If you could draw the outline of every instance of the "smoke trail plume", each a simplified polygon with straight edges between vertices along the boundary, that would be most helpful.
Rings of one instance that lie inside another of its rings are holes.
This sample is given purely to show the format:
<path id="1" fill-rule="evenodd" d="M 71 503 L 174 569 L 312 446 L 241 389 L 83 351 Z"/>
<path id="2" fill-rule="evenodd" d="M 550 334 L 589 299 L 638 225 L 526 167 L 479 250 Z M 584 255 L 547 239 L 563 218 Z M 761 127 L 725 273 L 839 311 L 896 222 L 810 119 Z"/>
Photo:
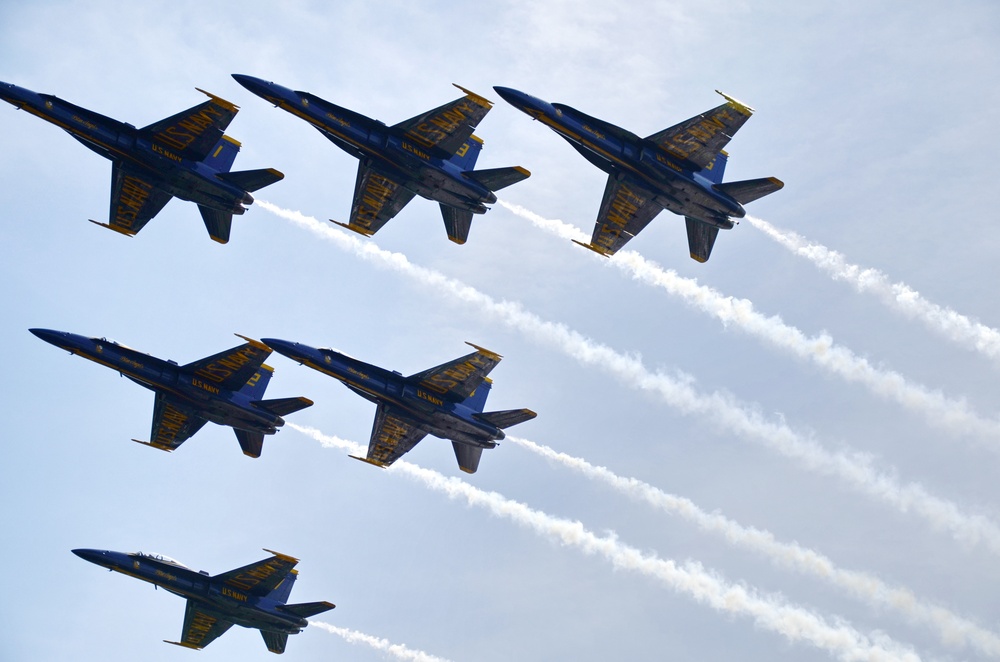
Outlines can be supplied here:
<path id="1" fill-rule="evenodd" d="M 794 543 L 778 542 L 770 532 L 742 525 L 716 512 L 706 512 L 689 499 L 667 493 L 643 481 L 620 476 L 605 468 L 528 440 L 507 435 L 506 440 L 578 472 L 589 478 L 603 482 L 623 494 L 667 513 L 681 517 L 705 531 L 723 536 L 731 544 L 760 553 L 781 566 L 814 576 L 830 583 L 875 607 L 891 608 L 903 614 L 911 623 L 933 627 L 944 643 L 956 646 L 972 646 L 989 655 L 1000 656 L 1000 636 L 942 607 L 921 601 L 910 589 L 890 586 L 874 575 L 837 567 L 832 560 L 817 552 Z"/>
<path id="2" fill-rule="evenodd" d="M 732 325 L 781 349 L 807 360 L 849 381 L 862 384 L 878 396 L 892 400 L 917 413 L 938 427 L 975 438 L 1000 438 L 1000 420 L 982 418 L 971 409 L 966 402 L 949 398 L 940 392 L 909 381 L 899 373 L 872 365 L 867 359 L 857 356 L 848 348 L 835 344 L 828 333 L 809 338 L 800 330 L 783 322 L 779 316 L 766 316 L 755 310 L 751 301 L 725 296 L 713 288 L 698 284 L 696 280 L 679 276 L 675 271 L 666 269 L 631 250 L 621 250 L 609 263 L 636 279 L 664 290 L 698 309 L 711 315 L 727 326 Z M 558 220 L 546 219 L 520 206 L 500 201 L 502 206 L 540 228 L 565 239 L 588 242 L 587 235 L 574 226 Z M 992 445 L 992 450 L 1000 450 L 1000 446 Z"/>
<path id="3" fill-rule="evenodd" d="M 322 621 L 309 621 L 310 625 L 342 637 L 349 643 L 354 644 L 363 643 L 374 649 L 388 654 L 396 659 L 411 662 L 448 662 L 448 660 L 421 651 L 410 649 L 401 644 L 393 644 L 387 640 L 369 635 L 350 629 L 338 627 Z"/>
<path id="4" fill-rule="evenodd" d="M 687 595 L 719 612 L 749 616 L 760 627 L 777 633 L 792 641 L 807 642 L 845 661 L 872 661 L 905 660 L 913 662 L 920 659 L 914 651 L 879 633 L 867 637 L 839 618 L 833 626 L 817 614 L 775 596 L 762 595 L 745 586 L 730 583 L 693 561 L 679 563 L 642 552 L 620 542 L 612 535 L 600 537 L 588 530 L 579 522 L 554 517 L 496 493 L 483 491 L 459 479 L 449 477 L 404 461 L 397 461 L 388 469 L 414 479 L 430 489 L 445 494 L 448 498 L 486 509 L 496 516 L 511 520 L 546 538 L 588 554 L 602 557 L 618 569 L 629 570 L 657 580 L 676 591 Z M 287 424 L 328 447 L 363 453 L 365 449 L 359 444 L 336 437 L 326 436 L 316 429 Z"/>
<path id="5" fill-rule="evenodd" d="M 840 478 L 856 489 L 876 498 L 903 513 L 916 512 L 936 529 L 946 531 L 965 544 L 986 544 L 994 553 L 1000 553 L 1000 528 L 983 516 L 965 514 L 953 503 L 930 494 L 917 483 L 901 484 L 893 473 L 876 471 L 869 455 L 856 452 L 830 452 L 810 438 L 802 436 L 783 423 L 768 421 L 757 411 L 725 393 L 700 394 L 688 383 L 665 374 L 650 372 L 637 357 L 622 354 L 605 345 L 590 340 L 563 325 L 545 321 L 515 303 L 495 300 L 483 293 L 435 271 L 409 263 L 405 255 L 384 250 L 369 240 L 362 240 L 298 212 L 286 210 L 258 199 L 259 206 L 302 227 L 373 264 L 391 269 L 427 286 L 430 291 L 473 306 L 535 340 L 549 345 L 585 365 L 599 367 L 628 385 L 656 394 L 668 405 L 687 415 L 701 415 L 722 428 L 756 441 L 812 470 Z"/>
<path id="6" fill-rule="evenodd" d="M 1000 331 L 982 324 L 951 309 L 932 303 L 907 285 L 900 282 L 892 283 L 884 273 L 874 268 L 865 268 L 847 262 L 843 254 L 816 243 L 810 242 L 795 232 L 779 229 L 762 219 L 746 216 L 747 221 L 786 248 L 796 254 L 809 260 L 836 280 L 846 281 L 859 292 L 874 294 L 885 304 L 910 318 L 919 320 L 931 330 L 964 347 L 972 347 L 984 355 L 996 361 L 1000 361 Z"/>

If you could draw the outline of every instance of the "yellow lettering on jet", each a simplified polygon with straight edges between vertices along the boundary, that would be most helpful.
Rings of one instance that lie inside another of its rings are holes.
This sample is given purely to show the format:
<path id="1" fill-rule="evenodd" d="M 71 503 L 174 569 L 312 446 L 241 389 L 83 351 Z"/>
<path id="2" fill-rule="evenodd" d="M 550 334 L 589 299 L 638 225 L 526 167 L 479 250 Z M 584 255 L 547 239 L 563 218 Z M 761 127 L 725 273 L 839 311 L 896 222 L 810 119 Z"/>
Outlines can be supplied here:
<path id="1" fill-rule="evenodd" d="M 177 162 L 181 162 L 183 158 L 171 152 L 156 144 L 154 142 L 151 146 L 152 151 L 156 153 L 166 157 Z"/>
<path id="2" fill-rule="evenodd" d="M 363 228 L 369 228 L 376 219 L 379 212 L 394 192 L 396 187 L 387 179 L 372 172 L 369 177 L 356 215 L 352 222 Z"/>
<path id="3" fill-rule="evenodd" d="M 259 350 L 251 345 L 247 345 L 226 356 L 198 369 L 195 374 L 215 382 L 220 383 L 250 362 L 257 358 Z"/>
<path id="4" fill-rule="evenodd" d="M 152 191 L 152 186 L 146 182 L 130 175 L 126 175 L 123 179 L 115 217 L 115 224 L 120 225 L 127 229 L 132 227 L 137 217 Z"/>
<path id="5" fill-rule="evenodd" d="M 185 643 L 197 646 L 202 642 L 209 633 L 216 622 L 216 619 L 201 612 L 196 612 L 186 633 L 184 639 Z"/>
<path id="6" fill-rule="evenodd" d="M 221 594 L 239 601 L 244 602 L 248 601 L 248 597 L 246 594 L 238 592 L 234 590 L 224 586 L 221 590 Z"/>
<path id="7" fill-rule="evenodd" d="M 401 141 L 401 145 L 403 149 L 412 153 L 423 159 L 428 160 L 430 159 L 430 155 L 418 149 L 413 145 L 405 141 Z"/>
<path id="8" fill-rule="evenodd" d="M 439 406 L 444 404 L 442 400 L 431 395 L 423 391 L 418 389 L 416 392 L 417 396 Z"/>
<path id="9" fill-rule="evenodd" d="M 176 125 L 167 127 L 155 135 L 157 139 L 178 150 L 182 150 L 189 145 L 209 127 L 214 125 L 217 119 L 224 116 L 218 107 L 210 103 L 198 112 L 188 116 L 181 120 Z"/>

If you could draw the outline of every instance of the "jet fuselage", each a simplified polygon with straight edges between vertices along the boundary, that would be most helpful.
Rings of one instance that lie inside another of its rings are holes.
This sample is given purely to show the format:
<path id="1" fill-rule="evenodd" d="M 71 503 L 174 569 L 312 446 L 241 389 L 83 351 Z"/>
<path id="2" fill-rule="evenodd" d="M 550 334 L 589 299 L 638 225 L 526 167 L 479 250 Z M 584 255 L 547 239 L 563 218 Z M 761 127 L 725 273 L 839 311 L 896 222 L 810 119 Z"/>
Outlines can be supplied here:
<path id="1" fill-rule="evenodd" d="M 63 129 L 91 150 L 111 160 L 126 162 L 142 169 L 157 186 L 175 197 L 220 211 L 243 215 L 247 209 L 242 205 L 252 203 L 253 197 L 241 188 L 217 177 L 218 171 L 205 163 L 184 158 L 159 142 L 154 142 L 133 126 L 77 106 L 51 95 L 41 94 L 7 83 L 0 82 L 0 98 L 9 103 Z M 140 187 L 134 188 L 133 196 L 146 196 Z M 182 145 L 187 138 L 183 135 L 176 135 L 177 144 Z M 204 113 L 212 112 L 210 106 Z"/>
<path id="2" fill-rule="evenodd" d="M 273 434 L 285 423 L 281 417 L 251 404 L 250 397 L 244 392 L 227 390 L 214 385 L 211 380 L 184 370 L 175 362 L 163 360 L 103 338 L 90 338 L 73 333 L 44 329 L 30 329 L 33 334 L 49 343 L 112 369 L 135 382 L 153 391 L 165 393 L 186 403 L 202 417 L 216 424 L 264 434 Z"/>
<path id="3" fill-rule="evenodd" d="M 689 163 L 676 158 L 655 144 L 619 127 L 562 104 L 553 104 L 511 88 L 494 87 L 498 94 L 517 108 L 546 125 L 565 139 L 591 163 L 612 176 L 632 176 L 656 195 L 655 202 L 664 208 L 679 215 L 692 217 L 724 229 L 731 229 L 734 224 L 731 218 L 743 218 L 746 212 L 736 200 L 713 187 L 713 182 Z M 628 205 L 627 200 L 616 201 L 622 205 Z"/>
<path id="4" fill-rule="evenodd" d="M 126 553 L 93 549 L 74 549 L 73 553 L 88 561 L 109 569 L 153 584 L 196 603 L 211 612 L 220 614 L 227 620 L 244 627 L 294 634 L 299 632 L 308 625 L 308 620 L 292 613 L 279 610 L 278 606 L 284 604 L 266 596 L 258 596 L 232 588 L 212 579 L 207 573 L 195 571 L 158 555 L 138 553 Z M 199 642 L 189 642 L 195 645 Z"/>
<path id="5" fill-rule="evenodd" d="M 450 154 L 443 154 L 433 148 L 424 147 L 391 131 L 384 123 L 329 102 L 310 93 L 291 90 L 280 85 L 247 75 L 233 74 L 234 78 L 250 91 L 278 107 L 310 123 L 340 148 L 396 181 L 417 195 L 450 206 L 481 214 L 487 211 L 486 205 L 497 202 L 496 195 L 484 185 L 464 175 L 464 170 L 450 160 Z"/>
<path id="6" fill-rule="evenodd" d="M 481 448 L 494 448 L 497 442 L 505 437 L 504 430 L 472 416 L 477 412 L 461 402 L 446 400 L 414 383 L 399 373 L 358 360 L 331 349 L 317 349 L 299 343 L 269 338 L 261 340 L 274 350 L 301 364 L 305 365 L 339 380 L 354 392 L 375 403 L 385 403 L 406 411 L 428 434 Z"/>

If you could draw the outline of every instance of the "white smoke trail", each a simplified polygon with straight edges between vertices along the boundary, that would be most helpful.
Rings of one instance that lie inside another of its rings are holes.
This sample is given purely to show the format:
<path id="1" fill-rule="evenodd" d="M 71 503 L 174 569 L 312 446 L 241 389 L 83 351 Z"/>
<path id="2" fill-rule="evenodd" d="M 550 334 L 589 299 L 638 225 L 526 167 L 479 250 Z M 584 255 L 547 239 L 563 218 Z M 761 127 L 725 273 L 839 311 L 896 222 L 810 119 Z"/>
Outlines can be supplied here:
<path id="1" fill-rule="evenodd" d="M 457 478 L 448 477 L 405 461 L 397 461 L 388 469 L 415 479 L 426 487 L 444 494 L 451 499 L 487 509 L 496 516 L 509 519 L 553 541 L 605 559 L 617 569 L 629 570 L 660 581 L 669 587 L 721 612 L 751 617 L 758 626 L 779 634 L 791 641 L 807 642 L 846 661 L 866 660 L 871 661 L 905 660 L 914 661 L 921 659 L 913 650 L 898 643 L 880 632 L 867 637 L 839 618 L 833 626 L 817 614 L 775 596 L 762 595 L 745 586 L 730 583 L 693 561 L 678 563 L 649 554 L 619 542 L 614 535 L 600 537 L 583 527 L 580 522 L 554 517 L 496 493 L 483 491 Z M 287 424 L 328 447 L 346 450 L 352 453 L 364 453 L 366 449 L 358 443 L 325 435 L 317 429 Z"/>
<path id="2" fill-rule="evenodd" d="M 762 219 L 747 216 L 745 220 L 794 253 L 809 260 L 836 280 L 846 281 L 859 292 L 874 294 L 885 304 L 911 318 L 918 319 L 933 331 L 966 348 L 972 347 L 984 355 L 996 361 L 1000 361 L 1000 331 L 982 324 L 949 308 L 932 303 L 907 285 L 900 282 L 892 283 L 885 273 L 873 268 L 866 268 L 847 262 L 843 254 L 816 243 L 810 242 L 795 232 L 779 229 Z"/>
<path id="3" fill-rule="evenodd" d="M 665 403 L 686 414 L 704 416 L 722 428 L 762 443 L 767 447 L 799 462 L 809 469 L 840 478 L 855 488 L 878 499 L 903 513 L 915 512 L 938 530 L 948 531 L 956 539 L 967 545 L 983 544 L 1000 554 L 1000 528 L 984 516 L 964 514 L 954 503 L 932 495 L 917 483 L 900 484 L 894 474 L 875 470 L 869 455 L 856 452 L 830 452 L 816 442 L 797 433 L 782 422 L 773 423 L 764 419 L 759 412 L 724 393 L 699 394 L 689 384 L 662 373 L 651 373 L 638 358 L 622 354 L 605 345 L 590 340 L 563 325 L 545 321 L 515 303 L 495 300 L 481 292 L 435 271 L 409 263 L 405 255 L 384 250 L 370 240 L 362 240 L 298 212 L 287 210 L 257 199 L 259 206 L 374 264 L 389 268 L 428 286 L 431 292 L 472 305 L 537 341 L 546 343 L 585 365 L 598 366 L 627 384 L 659 395 Z"/>
<path id="4" fill-rule="evenodd" d="M 779 316 L 766 316 L 756 310 L 751 301 L 726 296 L 711 287 L 698 284 L 696 280 L 679 276 L 675 271 L 666 269 L 631 250 L 621 250 L 608 262 L 636 279 L 664 290 L 698 309 L 715 317 L 725 325 L 732 325 L 777 347 L 815 364 L 849 381 L 861 383 L 878 396 L 892 400 L 917 413 L 933 424 L 943 429 L 976 438 L 1000 438 L 1000 420 L 983 418 L 974 412 L 965 401 L 948 398 L 940 392 L 909 381 L 899 373 L 872 365 L 867 359 L 857 356 L 848 348 L 834 344 L 832 337 L 825 333 L 815 337 L 808 337 L 800 330 L 783 322 Z M 590 239 L 583 231 L 560 220 L 546 219 L 520 206 L 500 201 L 500 205 L 538 227 L 554 235 L 587 243 Z M 992 444 L 991 449 L 1000 451 L 1000 446 Z"/>
<path id="5" fill-rule="evenodd" d="M 777 541 L 772 533 L 740 524 L 716 512 L 706 512 L 689 499 L 667 493 L 638 479 L 619 476 L 605 467 L 595 466 L 585 460 L 524 439 L 507 435 L 506 440 L 578 472 L 589 478 L 603 482 L 623 494 L 667 513 L 681 517 L 705 531 L 723 536 L 731 544 L 761 553 L 780 565 L 820 578 L 875 606 L 895 609 L 915 624 L 933 626 L 942 642 L 954 646 L 972 646 L 989 655 L 1000 656 L 1000 636 L 942 607 L 919 600 L 913 592 L 906 588 L 889 586 L 875 575 L 838 568 L 830 558 L 798 544 Z"/>
<path id="6" fill-rule="evenodd" d="M 325 622 L 310 620 L 309 625 L 342 637 L 347 642 L 353 644 L 363 643 L 379 651 L 387 653 L 396 659 L 412 662 L 449 662 L 446 658 L 439 657 L 417 650 L 411 649 L 401 644 L 393 644 L 387 640 L 362 633 L 355 630 L 339 627 Z"/>

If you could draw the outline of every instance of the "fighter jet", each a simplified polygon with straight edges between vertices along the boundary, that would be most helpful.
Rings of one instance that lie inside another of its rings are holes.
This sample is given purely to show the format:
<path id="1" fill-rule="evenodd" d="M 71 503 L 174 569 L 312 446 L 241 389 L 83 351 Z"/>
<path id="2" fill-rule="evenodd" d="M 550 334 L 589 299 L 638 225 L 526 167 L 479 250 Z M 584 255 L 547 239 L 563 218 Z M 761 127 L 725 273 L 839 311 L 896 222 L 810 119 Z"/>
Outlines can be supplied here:
<path id="1" fill-rule="evenodd" d="M 282 179 L 283 174 L 273 169 L 230 172 L 241 144 L 223 133 L 238 111 L 234 104 L 202 90 L 211 100 L 141 129 L 77 106 L 51 95 L 38 93 L 0 81 L 0 98 L 63 129 L 91 150 L 112 161 L 112 184 L 109 223 L 94 223 L 128 236 L 136 235 L 173 197 L 196 202 L 211 239 L 223 244 L 229 241 L 233 214 L 243 214 L 253 201 L 252 192 Z"/>
<path id="2" fill-rule="evenodd" d="M 469 343 L 477 351 L 436 367 L 405 377 L 400 373 L 362 362 L 332 349 L 317 349 L 299 343 L 277 339 L 263 339 L 275 351 L 343 382 L 349 389 L 378 405 L 366 458 L 354 458 L 382 467 L 389 466 L 412 448 L 428 434 L 451 440 L 460 470 L 471 474 L 476 472 L 483 449 L 494 448 L 505 436 L 504 429 L 534 418 L 536 412 L 526 409 L 483 412 L 492 383 L 486 376 L 502 360 L 500 355 Z"/>
<path id="3" fill-rule="evenodd" d="M 247 342 L 234 348 L 182 366 L 171 360 L 163 360 L 127 347 L 107 338 L 91 338 L 66 332 L 35 328 L 30 332 L 47 342 L 117 371 L 122 375 L 155 392 L 151 440 L 135 442 L 166 451 L 174 451 L 208 422 L 232 427 L 245 455 L 256 458 L 261 454 L 264 435 L 274 434 L 284 423 L 283 416 L 311 406 L 314 402 L 304 397 L 261 400 L 274 370 L 263 363 L 272 350 L 261 342 L 241 336 Z"/>
<path id="4" fill-rule="evenodd" d="M 517 108 L 548 126 L 565 139 L 589 161 L 609 175 L 590 244 L 575 243 L 610 257 L 644 228 L 663 208 L 685 217 L 690 253 L 693 259 L 703 263 L 709 259 L 719 229 L 731 229 L 736 219 L 746 216 L 743 205 L 783 188 L 783 183 L 774 177 L 722 183 L 728 156 L 723 148 L 753 112 L 752 108 L 720 92 L 726 103 L 681 123 L 644 138 L 563 104 L 547 102 L 511 88 L 494 87 L 498 94 Z"/>
<path id="5" fill-rule="evenodd" d="M 369 237 L 397 214 L 416 195 L 439 202 L 449 240 L 462 245 L 468 238 L 473 214 L 483 214 L 497 199 L 494 192 L 527 178 L 531 173 L 519 166 L 480 170 L 473 170 L 482 147 L 482 140 L 472 133 L 493 105 L 490 101 L 456 85 L 465 93 L 464 97 L 390 127 L 360 114 L 333 104 L 307 92 L 295 91 L 248 75 L 232 74 L 239 83 L 255 94 L 310 123 L 337 146 L 360 160 L 349 223 L 332 222 Z"/>
<path id="6" fill-rule="evenodd" d="M 269 652 L 284 653 L 288 635 L 298 633 L 307 626 L 309 617 L 336 608 L 327 601 L 292 604 L 286 604 L 298 573 L 293 569 L 299 559 L 265 549 L 272 557 L 213 577 L 204 571 L 195 571 L 166 556 L 141 552 L 125 553 L 92 549 L 74 549 L 73 553 L 88 561 L 117 572 L 151 583 L 187 600 L 182 637 L 180 642 L 163 641 L 179 646 L 199 650 L 207 646 L 234 625 L 259 629 Z"/>

